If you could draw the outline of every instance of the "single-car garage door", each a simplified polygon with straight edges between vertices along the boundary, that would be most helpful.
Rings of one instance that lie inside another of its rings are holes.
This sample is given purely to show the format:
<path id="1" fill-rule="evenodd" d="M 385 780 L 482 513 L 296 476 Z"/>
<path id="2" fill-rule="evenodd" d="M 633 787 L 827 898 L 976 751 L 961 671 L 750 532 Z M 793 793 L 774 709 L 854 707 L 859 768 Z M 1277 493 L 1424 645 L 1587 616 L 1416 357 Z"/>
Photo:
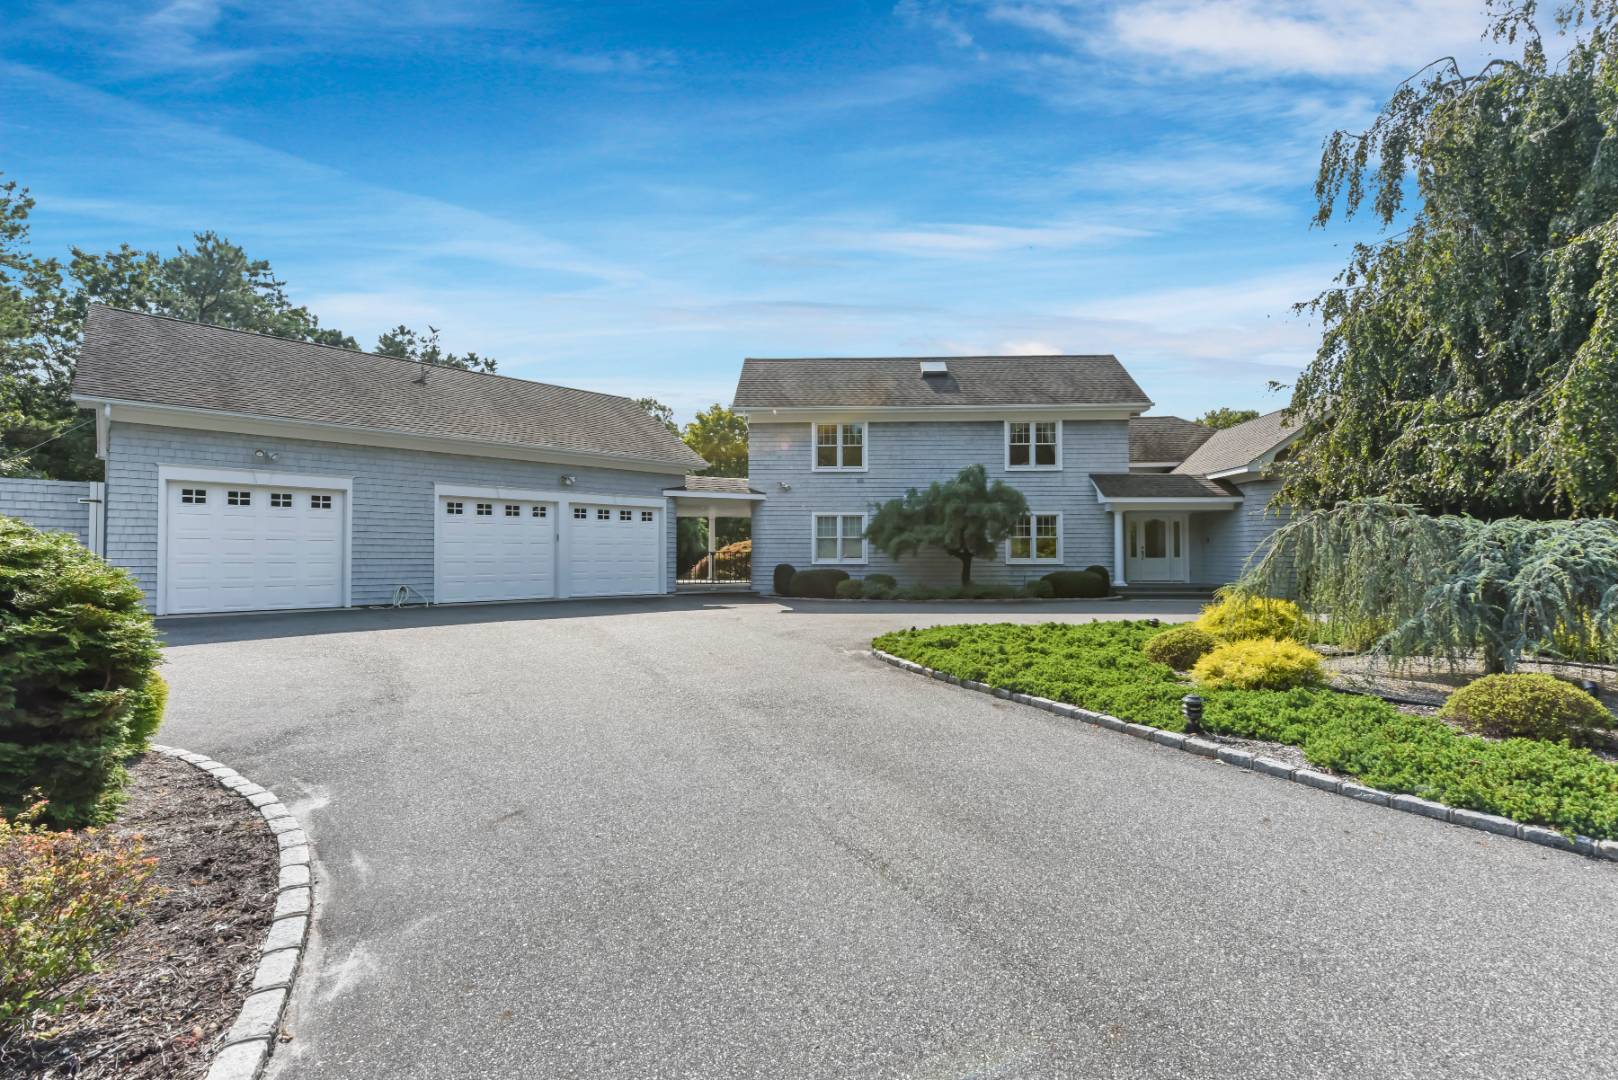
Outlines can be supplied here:
<path id="1" fill-rule="evenodd" d="M 549 598 L 555 595 L 555 564 L 556 510 L 554 503 L 454 496 L 438 499 L 437 564 L 437 601 L 450 603 L 461 602 Z"/>
<path id="2" fill-rule="evenodd" d="M 568 555 L 569 589 L 572 596 L 597 596 L 651 594 L 661 591 L 661 567 L 664 549 L 661 510 L 610 505 L 574 504 L 570 506 Z"/>
<path id="3" fill-rule="evenodd" d="M 344 605 L 346 556 L 345 491 L 181 480 L 167 482 L 163 589 L 166 614 L 335 607 Z"/>

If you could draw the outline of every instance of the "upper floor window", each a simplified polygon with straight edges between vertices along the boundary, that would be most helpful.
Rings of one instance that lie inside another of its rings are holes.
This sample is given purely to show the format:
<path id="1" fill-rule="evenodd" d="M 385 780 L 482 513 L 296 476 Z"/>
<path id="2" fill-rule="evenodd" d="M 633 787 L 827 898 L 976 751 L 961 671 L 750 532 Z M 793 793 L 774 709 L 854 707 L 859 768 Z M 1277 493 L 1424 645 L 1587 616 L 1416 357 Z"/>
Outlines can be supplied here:
<path id="1" fill-rule="evenodd" d="M 865 441 L 865 423 L 815 423 L 813 427 L 814 437 L 814 450 L 813 469 L 818 470 L 838 470 L 861 471 L 866 470 Z"/>
<path id="2" fill-rule="evenodd" d="M 1059 421 L 1009 421 L 1006 425 L 1006 468 L 1011 469 L 1060 469 L 1060 446 L 1061 426 Z"/>
<path id="3" fill-rule="evenodd" d="M 1012 562 L 1047 562 L 1054 563 L 1060 561 L 1060 514 L 1037 512 L 1021 517 L 1008 540 L 1008 560 Z"/>

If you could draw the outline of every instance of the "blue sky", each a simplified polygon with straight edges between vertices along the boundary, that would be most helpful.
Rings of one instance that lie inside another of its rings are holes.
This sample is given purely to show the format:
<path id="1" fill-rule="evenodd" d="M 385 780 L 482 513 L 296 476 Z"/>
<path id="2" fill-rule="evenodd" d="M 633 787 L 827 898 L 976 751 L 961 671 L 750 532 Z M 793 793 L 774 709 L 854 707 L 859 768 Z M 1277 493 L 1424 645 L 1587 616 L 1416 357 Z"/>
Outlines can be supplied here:
<path id="1" fill-rule="evenodd" d="M 1317 330 L 1289 310 L 1328 282 L 1365 225 L 1309 229 L 1318 146 L 1334 127 L 1363 125 L 1392 86 L 1436 55 L 1478 56 L 1483 17 L 1475 0 L 1312 0 L 1281 6 L 1234 0 L 1158 0 L 1126 6 L 1061 0 L 536 5 L 487 0 L 107 0 L 54 4 L 10 1 L 0 37 L 0 170 L 34 190 L 36 251 L 133 245 L 166 250 L 212 228 L 272 262 L 297 300 L 368 345 L 391 324 L 438 325 L 448 346 L 495 355 L 508 374 L 666 400 L 682 414 L 730 395 L 742 356 L 1115 352 L 1163 411 L 1192 415 L 1211 405 L 1276 407 L 1266 382 L 1288 382 L 1312 353 Z"/>

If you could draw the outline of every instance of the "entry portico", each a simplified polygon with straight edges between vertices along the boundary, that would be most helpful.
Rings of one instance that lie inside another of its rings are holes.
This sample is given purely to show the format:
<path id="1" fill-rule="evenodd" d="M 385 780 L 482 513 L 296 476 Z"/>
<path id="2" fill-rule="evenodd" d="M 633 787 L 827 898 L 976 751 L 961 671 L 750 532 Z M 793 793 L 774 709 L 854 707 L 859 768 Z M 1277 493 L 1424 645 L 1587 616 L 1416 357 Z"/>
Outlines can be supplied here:
<path id="1" fill-rule="evenodd" d="M 1134 583 L 1190 583 L 1195 579 L 1197 539 L 1204 533 L 1204 521 L 1212 515 L 1228 515 L 1242 505 L 1244 497 L 1238 488 L 1213 480 L 1184 475 L 1151 473 L 1090 474 L 1098 502 L 1111 514 L 1113 529 L 1113 573 L 1115 585 Z"/>

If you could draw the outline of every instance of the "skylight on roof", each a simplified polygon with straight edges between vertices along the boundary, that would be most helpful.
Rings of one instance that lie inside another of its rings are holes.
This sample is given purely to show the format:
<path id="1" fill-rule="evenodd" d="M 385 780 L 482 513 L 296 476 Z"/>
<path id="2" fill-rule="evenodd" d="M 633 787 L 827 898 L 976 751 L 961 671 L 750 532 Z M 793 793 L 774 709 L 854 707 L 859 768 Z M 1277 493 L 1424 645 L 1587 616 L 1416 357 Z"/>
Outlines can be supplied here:
<path id="1" fill-rule="evenodd" d="M 946 362 L 941 360 L 921 360 L 920 365 L 921 374 L 925 377 L 946 375 L 948 371 Z"/>

